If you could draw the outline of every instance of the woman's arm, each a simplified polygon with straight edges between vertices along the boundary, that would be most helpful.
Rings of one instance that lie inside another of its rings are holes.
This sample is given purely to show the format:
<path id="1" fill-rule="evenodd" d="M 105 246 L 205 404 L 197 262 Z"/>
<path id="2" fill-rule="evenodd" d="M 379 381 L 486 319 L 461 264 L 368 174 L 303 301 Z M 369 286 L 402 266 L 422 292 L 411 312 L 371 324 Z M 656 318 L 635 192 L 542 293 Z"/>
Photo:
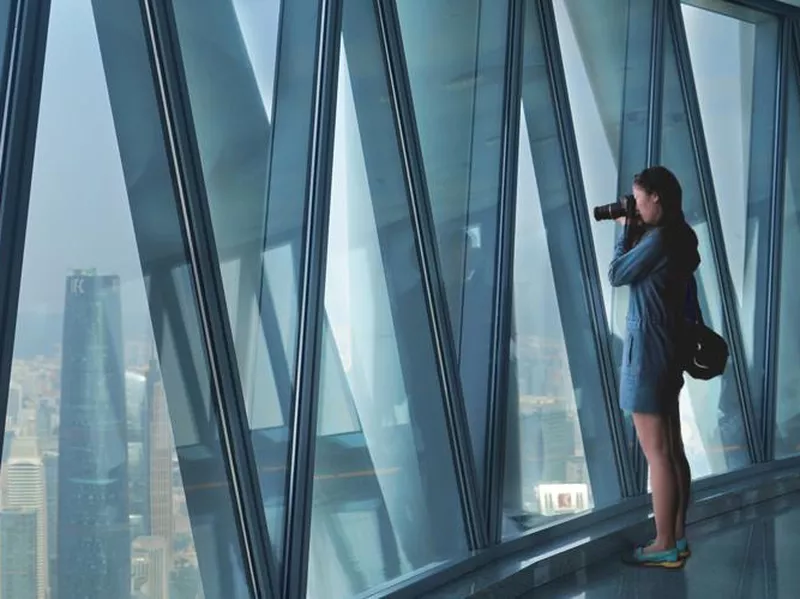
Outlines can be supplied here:
<path id="1" fill-rule="evenodd" d="M 625 236 L 621 237 L 616 244 L 614 256 L 609 267 L 609 280 L 612 286 L 616 287 L 633 284 L 642 279 L 655 269 L 665 257 L 662 235 L 659 230 L 655 229 L 645 234 L 637 245 L 626 252 L 625 247 Z"/>

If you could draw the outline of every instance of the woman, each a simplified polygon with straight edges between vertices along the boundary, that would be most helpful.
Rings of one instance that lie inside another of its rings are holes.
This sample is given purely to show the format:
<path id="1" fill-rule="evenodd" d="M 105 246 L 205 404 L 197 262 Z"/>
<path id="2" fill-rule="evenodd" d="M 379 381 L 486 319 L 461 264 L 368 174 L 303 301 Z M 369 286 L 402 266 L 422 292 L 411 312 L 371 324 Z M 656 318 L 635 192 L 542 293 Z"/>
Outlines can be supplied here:
<path id="1" fill-rule="evenodd" d="M 677 178 L 667 168 L 656 166 L 644 170 L 634 177 L 633 190 L 638 215 L 627 226 L 634 235 L 625 235 L 617 245 L 608 273 L 612 286 L 631 286 L 621 375 L 620 408 L 631 414 L 638 439 L 650 469 L 656 536 L 650 544 L 635 550 L 630 561 L 638 565 L 680 568 L 690 553 L 685 538 L 685 522 L 691 479 L 680 430 L 678 399 L 683 382 L 683 345 L 687 291 L 700 261 L 697 238 L 685 221 L 681 207 L 682 191 Z"/>

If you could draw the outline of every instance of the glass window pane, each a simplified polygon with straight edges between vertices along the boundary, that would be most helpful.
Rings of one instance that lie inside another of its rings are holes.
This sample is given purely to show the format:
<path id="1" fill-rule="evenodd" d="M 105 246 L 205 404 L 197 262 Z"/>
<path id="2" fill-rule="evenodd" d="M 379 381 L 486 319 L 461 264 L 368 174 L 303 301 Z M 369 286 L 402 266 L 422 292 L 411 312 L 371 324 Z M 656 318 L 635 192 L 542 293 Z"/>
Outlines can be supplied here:
<path id="1" fill-rule="evenodd" d="M 783 233 L 780 277 L 779 316 L 777 360 L 775 458 L 781 458 L 800 453 L 800 370 L 797 366 L 800 361 L 800 337 L 797 333 L 800 328 L 800 285 L 800 275 L 797 258 L 800 254 L 800 100 L 798 72 L 792 64 L 787 89 L 787 122 Z"/>
<path id="2" fill-rule="evenodd" d="M 708 218 L 703 205 L 696 164 L 671 34 L 665 37 L 664 88 L 661 158 L 662 163 L 673 171 L 681 183 L 683 190 L 683 210 L 687 220 L 698 236 L 701 264 L 695 274 L 703 315 L 707 325 L 728 337 L 727 325 L 723 319 L 716 263 L 711 246 Z M 711 381 L 699 381 L 687 376 L 680 397 L 682 427 L 687 454 L 694 478 L 699 478 L 740 468 L 750 464 L 740 404 L 733 368 L 729 365 L 723 376 Z"/>
<path id="3" fill-rule="evenodd" d="M 545 224 L 553 219 L 544 215 L 526 117 L 524 111 L 521 118 L 515 238 L 511 377 L 512 401 L 507 441 L 509 460 L 506 467 L 506 487 L 504 491 L 504 508 L 508 517 L 524 528 L 535 528 L 551 522 L 555 518 L 569 516 L 590 509 L 594 505 L 578 415 L 577 399 L 582 390 L 576 388 L 567 349 L 564 329 L 575 316 L 561 311 L 551 254 L 556 248 L 552 247 Z M 601 403 L 598 390 L 592 400 Z"/>
<path id="4" fill-rule="evenodd" d="M 622 113 L 625 87 L 626 55 L 629 46 L 627 26 L 630 0 L 604 0 L 588 3 L 577 0 L 564 0 L 554 3 L 558 31 L 583 179 L 590 213 L 595 206 L 612 202 L 617 198 L 622 127 Z M 592 220 L 592 235 L 600 273 L 605 273 L 612 258 L 615 242 L 614 225 Z M 613 301 L 616 294 L 627 290 L 612 288 L 606 277 L 601 277 L 608 319 L 621 341 L 622 335 L 627 301 Z M 650 51 L 641 47 L 638 51 Z M 611 309 L 616 305 L 617 311 Z"/>
<path id="5" fill-rule="evenodd" d="M 289 432 L 288 425 L 295 371 L 295 344 L 298 332 L 298 277 L 308 170 L 307 166 L 316 58 L 315 54 L 319 3 L 313 0 L 172 0 L 217 249 L 222 264 L 235 263 L 237 268 L 223 267 L 223 282 L 241 382 L 269 527 L 276 556 L 281 557 Z"/>
<path id="6" fill-rule="evenodd" d="M 561 0 L 553 4 L 583 182 L 590 216 L 594 207 L 614 202 L 620 193 L 629 193 L 629 182 L 626 178 L 641 169 L 646 150 L 646 120 L 650 65 L 649 56 L 651 44 L 649 30 L 634 24 L 649 22 L 653 8 L 651 0 L 600 0 L 589 2 L 578 0 Z M 622 363 L 623 342 L 625 338 L 628 295 L 628 287 L 613 288 L 605 275 L 612 257 L 616 238 L 621 232 L 621 226 L 607 222 L 598 222 L 591 217 L 592 237 L 609 328 L 612 355 L 615 365 L 615 381 Z M 624 423 L 628 455 L 636 457 L 636 442 L 631 419 L 626 416 Z"/>
<path id="7" fill-rule="evenodd" d="M 745 250 L 747 199 L 749 171 L 750 131 L 753 95 L 753 64 L 755 53 L 755 25 L 720 14 L 683 4 L 682 10 L 712 173 L 720 207 L 721 224 L 726 238 L 726 249 L 740 307 L 742 302 Z"/>
<path id="8" fill-rule="evenodd" d="M 184 251 L 139 9 L 135 3 L 96 3 L 53 0 L 50 22 L 32 183 L 0 487 L 0 595 L 14 598 L 129 597 L 147 592 L 150 597 L 243 596 L 247 590 L 219 439 L 210 399 L 210 385 Z"/>
<path id="9" fill-rule="evenodd" d="M 620 500 L 620 480 L 609 428 L 595 326 L 589 308 L 589 290 L 581 255 L 581 244 L 559 128 L 556 100 L 553 94 L 537 3 L 525 4 L 521 119 L 520 123 L 514 257 L 512 331 L 509 370 L 509 396 L 503 500 L 505 536 L 511 536 L 523 530 L 548 524 L 554 520 Z"/>
<path id="10" fill-rule="evenodd" d="M 263 249 L 266 222 L 268 154 L 270 149 L 272 98 L 281 0 L 172 0 L 186 79 L 211 213 L 217 248 L 224 261 L 239 259 L 241 268 L 260 272 L 260 262 L 254 259 Z M 225 282 L 226 298 L 230 301 L 237 285 Z M 244 255 L 251 260 L 241 260 Z"/>
<path id="11" fill-rule="evenodd" d="M 484 477 L 487 405 L 490 364 L 493 284 L 495 273 L 497 214 L 501 165 L 501 146 L 508 3 L 491 0 L 401 0 L 397 5 L 431 207 L 435 223 L 441 271 L 458 358 L 464 398 L 479 481 Z"/>
<path id="12" fill-rule="evenodd" d="M 424 296 L 413 239 L 406 191 L 384 71 L 371 1 L 345 2 L 338 84 L 331 213 L 324 303 L 328 324 L 323 330 L 322 373 L 313 498 L 308 596 L 320 599 L 353 595 L 417 569 L 466 555 L 467 547 Z"/>
<path id="13" fill-rule="evenodd" d="M 772 148 L 778 48 L 778 24 L 775 18 L 731 5 L 731 16 L 683 4 L 682 10 L 709 159 L 718 205 L 728 264 L 734 288 L 756 412 L 760 412 L 761 402 L 765 302 L 767 286 L 761 266 L 768 258 L 769 201 L 772 170 Z"/>

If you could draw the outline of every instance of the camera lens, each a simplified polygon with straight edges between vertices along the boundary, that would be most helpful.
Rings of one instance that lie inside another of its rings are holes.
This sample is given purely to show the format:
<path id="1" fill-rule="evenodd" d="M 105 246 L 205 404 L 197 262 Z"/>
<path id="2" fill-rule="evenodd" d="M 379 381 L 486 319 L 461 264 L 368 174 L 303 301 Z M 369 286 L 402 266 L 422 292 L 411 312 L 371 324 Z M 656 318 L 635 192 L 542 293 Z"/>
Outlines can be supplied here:
<path id="1" fill-rule="evenodd" d="M 627 208 L 625 204 L 619 202 L 615 202 L 610 204 L 594 207 L 594 217 L 596 221 L 611 220 L 626 216 L 627 212 Z"/>

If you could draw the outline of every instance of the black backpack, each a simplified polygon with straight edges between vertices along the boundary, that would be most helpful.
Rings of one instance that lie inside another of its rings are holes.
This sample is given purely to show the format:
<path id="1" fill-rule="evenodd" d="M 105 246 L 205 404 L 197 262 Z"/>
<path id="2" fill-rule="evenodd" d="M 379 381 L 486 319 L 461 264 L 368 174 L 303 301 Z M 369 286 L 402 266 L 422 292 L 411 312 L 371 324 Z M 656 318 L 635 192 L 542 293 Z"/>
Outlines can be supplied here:
<path id="1" fill-rule="evenodd" d="M 687 291 L 687 316 L 686 345 L 684 371 L 693 378 L 700 380 L 709 380 L 721 375 L 725 370 L 729 355 L 729 348 L 723 337 L 705 325 L 699 303 L 696 281 L 692 276 Z"/>

